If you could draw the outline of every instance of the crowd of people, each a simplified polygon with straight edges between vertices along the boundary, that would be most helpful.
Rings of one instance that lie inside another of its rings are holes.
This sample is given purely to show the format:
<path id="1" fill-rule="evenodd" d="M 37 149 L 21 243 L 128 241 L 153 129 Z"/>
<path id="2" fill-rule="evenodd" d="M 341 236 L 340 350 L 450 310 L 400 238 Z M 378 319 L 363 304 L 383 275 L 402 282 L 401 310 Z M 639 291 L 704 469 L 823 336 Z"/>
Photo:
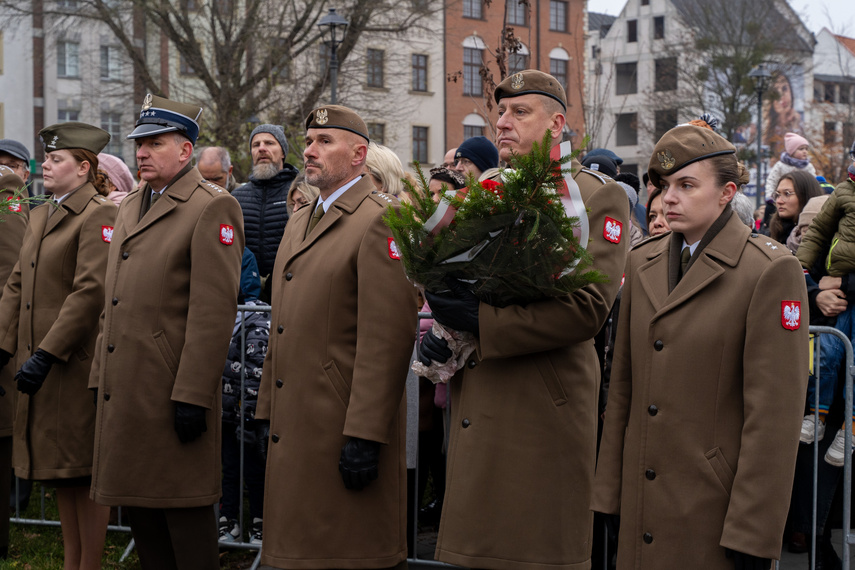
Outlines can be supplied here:
<path id="1" fill-rule="evenodd" d="M 786 541 L 818 548 L 819 568 L 838 568 L 826 521 L 845 456 L 844 429 L 825 439 L 825 424 L 840 421 L 842 343 L 823 339 L 819 388 L 810 373 L 808 323 L 832 325 L 855 339 L 850 277 L 855 271 L 855 144 L 848 178 L 829 194 L 820 185 L 809 159 L 809 142 L 796 132 L 783 134 L 785 151 L 768 176 L 765 207 L 756 212 L 743 192 L 748 173 L 709 115 L 672 128 L 658 141 L 642 178 L 619 170 L 623 160 L 610 149 L 594 149 L 570 163 L 591 230 L 586 248 L 605 279 L 565 295 L 521 305 L 491 306 L 451 278 L 445 290 L 419 290 L 408 280 L 383 216 L 419 190 L 435 200 L 480 181 L 502 182 L 503 166 L 551 133 L 553 146 L 561 142 L 567 103 L 563 86 L 549 74 L 529 69 L 506 78 L 495 89 L 497 139 L 470 137 L 448 151 L 422 191 L 393 151 L 371 140 L 364 120 L 350 108 L 326 104 L 307 114 L 301 168 L 288 164 L 289 145 L 281 125 L 259 124 L 247 140 L 253 168 L 246 184 L 237 182 L 228 148 L 196 147 L 202 108 L 148 94 L 129 138 L 135 141 L 139 183 L 122 159 L 103 153 L 111 135 L 87 123 L 67 122 L 43 128 L 45 202 L 32 208 L 14 199 L 30 180 L 28 148 L 13 139 L 0 140 L 0 190 L 6 206 L 0 252 L 0 428 L 0 490 L 9 491 L 11 475 L 56 489 L 67 570 L 100 568 L 111 507 L 125 507 L 144 569 L 217 569 L 219 545 L 244 541 L 260 547 L 263 568 L 406 568 L 415 502 L 422 522 L 438 525 L 437 560 L 470 568 L 587 568 L 594 551 L 616 568 L 678 568 L 687 561 L 706 569 L 768 569 Z M 448 384 L 414 378 L 414 398 L 404 397 L 410 362 L 444 363 L 453 353 L 419 310 L 447 328 L 473 334 L 476 348 Z M 824 449 L 818 526 L 810 525 L 813 445 Z M 0 557 L 8 554 L 8 519 L 0 527 Z M 407 431 L 407 406 L 416 408 L 413 434 Z M 249 498 L 249 519 L 241 520 L 243 494 Z"/>

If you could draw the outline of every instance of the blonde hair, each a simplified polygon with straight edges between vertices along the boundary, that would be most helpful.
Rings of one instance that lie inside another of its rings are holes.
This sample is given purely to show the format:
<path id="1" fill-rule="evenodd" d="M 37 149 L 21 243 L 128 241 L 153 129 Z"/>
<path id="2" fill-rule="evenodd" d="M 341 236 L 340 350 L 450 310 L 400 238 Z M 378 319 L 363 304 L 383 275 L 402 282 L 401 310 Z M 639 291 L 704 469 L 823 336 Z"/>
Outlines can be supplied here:
<path id="1" fill-rule="evenodd" d="M 372 142 L 368 146 L 368 150 L 365 165 L 370 174 L 376 178 L 381 184 L 383 191 L 388 194 L 399 197 L 404 193 L 404 186 L 401 179 L 404 178 L 405 174 L 402 163 L 396 154 L 388 147 Z"/>
<path id="2" fill-rule="evenodd" d="M 294 191 L 300 191 L 309 203 L 319 196 L 319 189 L 306 181 L 304 172 L 300 172 L 293 180 L 286 197 L 286 206 L 290 217 L 293 213 L 294 200 L 292 198 Z"/>

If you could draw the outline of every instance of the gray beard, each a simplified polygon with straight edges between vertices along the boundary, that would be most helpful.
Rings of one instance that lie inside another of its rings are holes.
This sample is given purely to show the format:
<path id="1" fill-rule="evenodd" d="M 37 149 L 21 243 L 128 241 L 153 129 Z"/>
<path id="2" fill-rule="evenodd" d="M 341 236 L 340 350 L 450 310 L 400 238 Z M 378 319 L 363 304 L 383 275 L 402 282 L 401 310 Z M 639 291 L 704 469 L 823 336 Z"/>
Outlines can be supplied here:
<path id="1" fill-rule="evenodd" d="M 267 162 L 269 163 L 261 163 L 253 166 L 252 175 L 255 178 L 261 180 L 266 180 L 274 177 L 281 169 L 275 164 Z"/>

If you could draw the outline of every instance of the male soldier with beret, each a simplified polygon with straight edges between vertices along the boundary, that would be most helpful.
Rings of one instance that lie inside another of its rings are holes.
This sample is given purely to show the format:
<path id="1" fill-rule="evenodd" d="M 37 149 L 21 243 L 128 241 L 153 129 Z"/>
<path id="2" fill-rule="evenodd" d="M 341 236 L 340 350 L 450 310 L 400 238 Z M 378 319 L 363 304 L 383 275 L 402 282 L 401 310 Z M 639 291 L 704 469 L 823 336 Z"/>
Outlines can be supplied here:
<path id="1" fill-rule="evenodd" d="M 592 339 L 602 327 L 617 294 L 625 262 L 629 207 L 622 187 L 573 161 L 571 165 L 588 213 L 591 239 L 587 245 L 595 267 L 609 278 L 607 283 L 591 284 L 571 294 L 520 306 L 495 307 L 480 301 L 461 287 L 452 287 L 454 293 L 426 292 L 435 320 L 453 329 L 469 331 L 477 335 L 476 352 L 450 382 L 452 393 L 452 418 L 445 499 L 437 545 L 438 560 L 467 567 L 497 569 L 544 568 L 563 570 L 590 568 L 592 517 L 589 507 L 595 460 L 599 366 Z M 564 90 L 552 75 L 529 69 L 506 78 L 494 91 L 499 113 L 497 143 L 501 159 L 508 161 L 515 154 L 526 154 L 550 129 L 554 146 L 560 143 L 565 122 L 566 100 Z M 444 341 L 427 332 L 419 348 L 422 362 L 444 361 L 450 354 Z"/>
<path id="2" fill-rule="evenodd" d="M 234 323 L 243 248 L 243 220 L 239 204 L 225 189 L 205 181 L 191 162 L 202 108 L 147 95 L 134 131 L 127 137 L 136 141 L 138 163 L 145 186 L 130 193 L 119 211 L 107 262 L 106 301 L 89 386 L 96 392 L 97 412 L 92 497 L 101 504 L 126 506 L 143 569 L 219 569 L 216 522 L 213 507 L 220 497 L 221 375 Z"/>
<path id="3" fill-rule="evenodd" d="M 416 330 L 416 292 L 404 275 L 397 249 L 382 218 L 390 205 L 398 206 L 397 199 L 377 191 L 369 178 L 361 176 L 367 152 L 368 130 L 363 120 L 349 108 L 329 104 L 311 112 L 306 121 L 305 171 L 307 182 L 320 188 L 320 198 L 295 213 L 285 229 L 272 275 L 272 305 L 271 334 L 255 418 L 269 420 L 269 446 L 264 504 L 265 524 L 261 563 L 276 568 L 406 568 L 406 486 L 404 385 Z"/>

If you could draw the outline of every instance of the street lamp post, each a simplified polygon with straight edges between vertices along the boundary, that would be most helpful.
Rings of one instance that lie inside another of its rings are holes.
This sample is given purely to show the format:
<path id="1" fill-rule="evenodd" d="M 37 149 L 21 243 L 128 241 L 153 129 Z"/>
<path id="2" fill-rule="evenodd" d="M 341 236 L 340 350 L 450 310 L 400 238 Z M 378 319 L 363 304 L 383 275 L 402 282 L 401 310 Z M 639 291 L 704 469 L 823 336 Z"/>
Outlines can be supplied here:
<path id="1" fill-rule="evenodd" d="M 337 73 L 338 67 L 337 48 L 343 41 L 349 21 L 336 13 L 334 8 L 330 8 L 329 13 L 322 18 L 317 24 L 321 31 L 324 44 L 330 49 L 330 59 L 329 63 L 331 90 L 331 104 L 337 104 Z"/>
<path id="2" fill-rule="evenodd" d="M 756 202 L 758 208 L 762 206 L 764 202 L 765 187 L 762 184 L 762 102 L 763 95 L 767 88 L 771 75 L 762 62 L 747 74 L 755 80 L 755 91 L 757 95 L 757 130 L 756 134 L 757 142 L 757 165 L 756 188 Z"/>

